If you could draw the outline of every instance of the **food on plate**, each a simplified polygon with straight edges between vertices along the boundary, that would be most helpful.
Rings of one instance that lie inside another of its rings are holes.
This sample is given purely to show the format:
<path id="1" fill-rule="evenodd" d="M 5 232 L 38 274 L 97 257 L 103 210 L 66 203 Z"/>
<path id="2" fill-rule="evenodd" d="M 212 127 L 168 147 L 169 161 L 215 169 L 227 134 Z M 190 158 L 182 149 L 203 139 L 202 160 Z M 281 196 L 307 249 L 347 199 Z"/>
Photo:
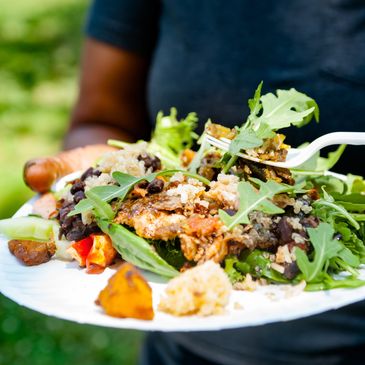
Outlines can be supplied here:
<path id="1" fill-rule="evenodd" d="M 56 250 L 54 242 L 39 242 L 27 240 L 11 240 L 8 242 L 8 246 L 11 253 L 26 265 L 31 266 L 38 265 L 49 261 L 54 254 Z"/>
<path id="2" fill-rule="evenodd" d="M 50 192 L 48 193 L 43 194 L 34 202 L 32 211 L 34 215 L 36 215 L 46 219 L 52 218 L 52 216 L 56 214 L 57 206 L 57 200 L 54 194 Z"/>
<path id="3" fill-rule="evenodd" d="M 105 152 L 113 150 L 113 148 L 107 145 L 103 145 L 91 145 L 61 152 L 55 156 L 42 158 L 38 158 L 30 160 L 25 164 L 23 174 L 25 183 L 33 190 L 40 193 L 44 193 L 50 190 L 53 183 L 60 178 L 75 171 L 85 169 L 94 164 L 95 161 Z"/>
<path id="4" fill-rule="evenodd" d="M 145 320 L 152 320 L 154 317 L 154 313 L 152 303 L 152 290 L 144 278 L 134 266 L 128 263 L 124 263 L 114 275 L 109 280 L 107 285 L 100 293 L 96 302 L 109 316 L 124 318 L 133 318 Z"/>
<path id="5" fill-rule="evenodd" d="M 102 272 L 105 268 L 113 263 L 116 256 L 117 252 L 113 246 L 111 240 L 108 235 L 102 234 L 93 234 L 89 236 L 78 241 L 73 243 L 67 250 L 74 259 L 78 261 L 80 267 L 86 267 L 88 273 L 98 273 Z"/>
<path id="6" fill-rule="evenodd" d="M 195 112 L 178 121 L 176 109 L 171 109 L 170 115 L 158 114 L 155 130 L 150 141 L 140 141 L 134 144 L 110 140 L 113 149 L 101 155 L 96 161 L 85 158 L 78 178 L 69 181 L 63 189 L 54 193 L 57 209 L 35 206 L 34 212 L 48 218 L 26 217 L 0 221 L 0 231 L 12 239 L 46 242 L 53 241 L 56 246 L 54 258 L 75 259 L 89 273 L 99 272 L 112 263 L 117 256 L 142 269 L 173 279 L 171 294 L 176 286 L 188 285 L 184 290 L 193 296 L 188 283 L 193 282 L 194 272 L 204 272 L 220 266 L 235 289 L 250 290 L 265 283 L 298 285 L 305 282 L 305 290 L 326 290 L 340 287 L 351 288 L 364 285 L 365 281 L 359 279 L 359 269 L 365 262 L 365 180 L 359 176 L 334 174 L 330 172 L 344 151 L 345 146 L 341 146 L 326 157 L 315 156 L 301 166 L 288 170 L 250 161 L 238 155 L 239 151 L 264 161 L 285 161 L 290 146 L 284 143 L 285 136 L 278 132 L 283 128 L 302 127 L 313 120 L 319 120 L 319 108 L 313 99 L 293 89 L 261 95 L 261 83 L 249 103 L 250 113 L 241 127 L 228 128 L 209 121 L 200 137 L 194 132 L 197 122 Z M 194 313 L 207 314 L 208 310 L 196 307 L 194 302 L 184 310 L 170 304 L 177 299 L 169 293 L 160 306 L 173 314 Z M 209 144 L 207 134 L 231 140 L 229 151 L 224 151 Z M 67 163 L 67 167 L 53 177 L 75 170 L 80 165 Z M 39 186 L 53 180 L 39 176 Z M 58 159 L 46 162 L 52 166 Z M 195 142 L 198 146 L 193 152 Z"/>
<path id="7" fill-rule="evenodd" d="M 162 311 L 176 316 L 193 315 L 198 315 L 207 316 L 222 313 L 228 303 L 232 288 L 230 281 L 222 268 L 217 264 L 211 261 L 208 261 L 204 263 L 184 272 L 169 282 L 157 308 Z"/>

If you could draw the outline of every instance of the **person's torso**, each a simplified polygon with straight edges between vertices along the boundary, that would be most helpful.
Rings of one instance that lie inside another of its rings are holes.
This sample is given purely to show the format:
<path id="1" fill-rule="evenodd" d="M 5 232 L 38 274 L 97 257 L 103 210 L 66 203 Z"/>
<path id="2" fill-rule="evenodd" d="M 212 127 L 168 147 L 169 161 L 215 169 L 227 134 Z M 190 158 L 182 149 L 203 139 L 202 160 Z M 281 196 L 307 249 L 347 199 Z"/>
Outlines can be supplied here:
<path id="1" fill-rule="evenodd" d="M 260 81 L 264 80 L 264 91 L 271 92 L 278 88 L 294 87 L 314 98 L 320 106 L 321 122 L 299 130 L 292 128 L 286 132 L 290 144 L 295 145 L 330 131 L 341 130 L 352 130 L 363 131 L 365 124 L 365 0 L 276 0 L 258 1 L 238 0 L 234 1 L 212 0 L 163 0 L 159 36 L 153 59 L 149 82 L 148 97 L 151 120 L 160 109 L 167 113 L 171 106 L 176 106 L 182 117 L 192 110 L 199 114 L 201 128 L 208 118 L 227 125 L 240 125 L 248 115 L 247 101 Z M 340 364 L 340 353 L 347 354 L 348 349 L 358 348 L 365 353 L 365 304 L 361 303 L 343 309 L 303 320 L 248 329 L 214 333 L 176 334 L 173 338 L 190 348 L 216 359 L 223 357 L 228 363 L 241 364 L 292 363 L 304 364 L 310 361 L 314 364 L 322 363 L 324 357 L 328 364 Z M 365 169 L 356 157 L 365 153 L 365 149 L 357 147 L 350 150 L 340 168 L 346 166 L 348 172 L 365 173 Z"/>
<path id="2" fill-rule="evenodd" d="M 288 143 L 294 146 L 330 131 L 341 130 L 364 131 L 365 97 L 365 0 L 271 0 L 261 1 L 233 0 L 229 2 L 221 0 L 163 0 L 160 22 L 160 29 L 149 78 L 148 97 L 151 120 L 160 109 L 166 112 L 174 105 L 182 116 L 191 111 L 198 112 L 201 128 L 208 118 L 227 125 L 239 125 L 248 117 L 247 101 L 252 95 L 259 82 L 264 80 L 264 92 L 272 92 L 276 89 L 294 87 L 314 98 L 320 106 L 321 124 L 307 126 L 304 130 L 290 129 L 286 131 Z M 348 172 L 365 173 L 351 157 L 365 153 L 365 148 L 356 148 L 347 153 L 339 168 L 346 168 Z"/>

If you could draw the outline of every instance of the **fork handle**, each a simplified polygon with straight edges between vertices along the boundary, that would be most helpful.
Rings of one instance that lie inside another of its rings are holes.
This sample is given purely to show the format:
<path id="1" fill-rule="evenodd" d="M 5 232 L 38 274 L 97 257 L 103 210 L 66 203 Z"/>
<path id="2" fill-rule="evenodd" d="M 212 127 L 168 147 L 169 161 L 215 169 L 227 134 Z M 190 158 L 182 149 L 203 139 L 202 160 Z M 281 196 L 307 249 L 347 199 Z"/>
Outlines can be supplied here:
<path id="1" fill-rule="evenodd" d="M 326 146 L 343 144 L 356 145 L 365 145 L 365 132 L 334 132 L 332 133 L 326 134 L 314 140 L 309 146 L 314 149 L 319 150 Z"/>

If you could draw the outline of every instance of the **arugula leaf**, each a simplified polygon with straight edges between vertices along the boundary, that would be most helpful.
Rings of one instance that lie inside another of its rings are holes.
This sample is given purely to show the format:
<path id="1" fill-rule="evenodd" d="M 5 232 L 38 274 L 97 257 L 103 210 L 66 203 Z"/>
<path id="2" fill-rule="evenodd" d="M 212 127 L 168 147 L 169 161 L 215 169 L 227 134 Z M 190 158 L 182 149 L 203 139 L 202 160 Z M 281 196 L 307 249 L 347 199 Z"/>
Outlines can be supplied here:
<path id="1" fill-rule="evenodd" d="M 252 179 L 260 188 L 258 192 L 249 182 L 241 181 L 238 185 L 238 190 L 240 201 L 239 209 L 235 215 L 231 216 L 222 210 L 219 210 L 219 215 L 224 224 L 230 229 L 231 229 L 238 224 L 249 224 L 249 219 L 248 214 L 254 210 L 259 210 L 269 214 L 276 214 L 283 213 L 283 210 L 270 201 L 270 200 L 274 195 L 288 190 L 288 186 L 271 181 L 263 182 L 257 179 Z"/>
<path id="2" fill-rule="evenodd" d="M 349 174 L 347 176 L 347 191 L 350 193 L 358 193 L 365 192 L 365 181 L 363 177 L 355 175 Z"/>
<path id="3" fill-rule="evenodd" d="M 145 269 L 167 277 L 175 277 L 179 272 L 170 265 L 158 255 L 150 244 L 144 239 L 133 233 L 121 225 L 115 224 L 102 220 L 97 220 L 98 225 L 104 233 L 110 236 L 114 247 L 121 255 L 125 260 L 143 269 Z"/>
<path id="4" fill-rule="evenodd" d="M 123 200 L 128 193 L 133 187 L 134 185 L 143 180 L 151 181 L 156 177 L 156 173 L 148 175 L 144 177 L 135 177 L 131 175 L 120 172 L 114 172 L 112 175 L 115 180 L 119 183 L 119 186 L 112 185 L 104 186 L 98 186 L 91 189 L 88 191 L 96 195 L 101 200 L 107 202 L 112 200 L 116 198 L 119 198 Z M 94 205 L 90 199 L 83 199 L 76 205 L 74 209 L 67 216 L 73 216 L 84 212 L 93 209 Z"/>
<path id="5" fill-rule="evenodd" d="M 316 171 L 324 171 L 331 170 L 336 164 L 344 152 L 346 147 L 346 145 L 345 144 L 341 144 L 335 151 L 331 152 L 329 152 L 327 158 L 323 157 L 318 157 L 317 160 Z"/>
<path id="6" fill-rule="evenodd" d="M 240 151 L 261 146 L 266 138 L 271 138 L 275 136 L 274 131 L 293 125 L 300 127 L 310 122 L 313 117 L 318 121 L 319 119 L 319 110 L 315 101 L 306 95 L 293 89 L 287 90 L 277 90 L 277 96 L 271 93 L 261 96 L 262 81 L 256 90 L 253 98 L 249 100 L 249 107 L 251 112 L 247 119 L 246 123 L 239 129 L 239 133 L 231 143 L 229 152 L 234 155 Z"/>
<path id="7" fill-rule="evenodd" d="M 342 245 L 338 241 L 333 238 L 335 232 L 332 226 L 327 223 L 320 223 L 317 228 L 306 228 L 312 245 L 314 249 L 314 256 L 312 261 L 309 261 L 308 257 L 304 251 L 298 248 L 295 249 L 295 253 L 297 260 L 297 264 L 303 275 L 303 278 L 308 282 L 316 281 L 320 275 L 330 259 L 338 255 L 339 251 L 342 249 Z"/>
<path id="8" fill-rule="evenodd" d="M 101 199 L 100 198 L 96 193 L 91 190 L 85 192 L 86 197 L 93 206 L 95 213 L 98 218 L 111 220 L 114 218 L 115 214 L 113 210 L 110 205 Z"/>
<path id="9" fill-rule="evenodd" d="M 135 177 L 131 175 L 117 171 L 112 174 L 113 177 L 119 185 L 98 186 L 91 189 L 88 191 L 93 193 L 102 201 L 107 202 L 117 198 L 124 200 L 126 196 L 133 187 L 136 184 L 144 180 L 151 181 L 158 176 L 169 176 L 179 172 L 189 177 L 197 179 L 207 185 L 211 182 L 207 179 L 195 173 L 177 169 L 165 170 L 157 172 L 141 177 Z M 68 215 L 69 216 L 73 216 L 93 209 L 95 205 L 90 199 L 87 198 L 80 201 Z"/>
<path id="10" fill-rule="evenodd" d="M 257 136 L 256 132 L 254 130 L 246 128 L 242 128 L 239 133 L 233 140 L 230 144 L 229 151 L 230 153 L 235 154 L 239 153 L 242 150 L 250 149 L 261 146 L 263 143 L 263 139 Z"/>
<path id="11" fill-rule="evenodd" d="M 332 216 L 335 215 L 342 217 L 348 220 L 351 225 L 356 229 L 357 229 L 361 228 L 359 224 L 355 219 L 344 207 L 340 205 L 336 202 L 332 202 L 328 200 L 322 199 L 320 199 L 315 201 L 312 205 L 312 206 L 317 207 L 324 207 L 331 211 L 330 213 Z"/>
<path id="12" fill-rule="evenodd" d="M 351 229 L 349 227 L 348 223 L 342 221 L 337 223 L 334 223 L 334 227 L 337 232 L 341 235 L 341 241 L 353 254 L 359 258 L 360 263 L 365 263 L 365 245 L 363 240 Z"/>
<path id="13" fill-rule="evenodd" d="M 249 119 L 254 117 L 258 115 L 262 108 L 262 105 L 260 101 L 261 97 L 261 92 L 263 84 L 263 82 L 262 80 L 255 91 L 253 98 L 248 100 L 248 105 L 250 110 L 250 114 Z"/>
<path id="14" fill-rule="evenodd" d="M 318 123 L 319 117 L 319 111 L 318 106 L 314 100 L 303 93 L 301 93 L 293 88 L 289 90 L 277 90 L 277 95 L 270 93 L 263 95 L 260 99 L 262 103 L 263 109 L 262 115 L 255 120 L 255 124 L 264 123 L 268 125 L 272 130 L 276 130 L 288 127 L 292 125 L 299 127 L 303 126 L 310 122 L 313 115 Z"/>
<path id="15" fill-rule="evenodd" d="M 336 280 L 329 275 L 327 273 L 325 276 L 324 274 L 322 280 L 318 282 L 313 282 L 306 285 L 305 291 L 312 291 L 327 290 L 339 288 L 357 288 L 365 285 L 365 280 L 361 280 L 351 276 L 343 279 Z"/>
<path id="16" fill-rule="evenodd" d="M 207 140 L 205 133 L 203 133 L 201 137 L 198 141 L 198 144 L 200 144 L 199 150 L 196 153 L 193 159 L 188 168 L 189 171 L 195 173 L 199 167 L 202 159 L 206 150 L 210 145 L 208 141 Z"/>

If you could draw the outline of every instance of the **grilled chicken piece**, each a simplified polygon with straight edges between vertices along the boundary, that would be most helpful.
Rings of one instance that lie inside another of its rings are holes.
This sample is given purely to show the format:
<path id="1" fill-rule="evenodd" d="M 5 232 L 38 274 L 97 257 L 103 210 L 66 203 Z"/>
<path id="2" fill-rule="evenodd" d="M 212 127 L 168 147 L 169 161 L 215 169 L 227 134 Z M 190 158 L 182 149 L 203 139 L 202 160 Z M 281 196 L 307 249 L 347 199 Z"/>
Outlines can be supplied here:
<path id="1" fill-rule="evenodd" d="M 211 217 L 203 218 L 198 215 L 192 215 L 183 226 L 183 233 L 179 234 L 181 244 L 181 248 L 186 259 L 201 263 L 208 260 L 212 260 L 217 263 L 221 262 L 228 253 L 228 245 L 221 232 L 222 224 L 218 217 Z"/>
<path id="2" fill-rule="evenodd" d="M 130 199 L 123 203 L 117 216 L 114 221 L 115 223 L 124 224 L 132 227 L 136 230 L 136 234 L 145 238 L 167 240 L 175 238 L 181 230 L 181 224 L 187 219 L 184 215 L 173 212 L 171 212 L 182 208 L 182 204 L 180 198 L 176 196 L 169 196 L 163 192 L 161 193 L 155 194 L 136 200 Z"/>
<path id="3" fill-rule="evenodd" d="M 38 242 L 27 240 L 9 240 L 8 245 L 10 252 L 26 265 L 31 266 L 38 265 L 49 261 L 56 251 L 56 245 L 52 242 Z"/>

